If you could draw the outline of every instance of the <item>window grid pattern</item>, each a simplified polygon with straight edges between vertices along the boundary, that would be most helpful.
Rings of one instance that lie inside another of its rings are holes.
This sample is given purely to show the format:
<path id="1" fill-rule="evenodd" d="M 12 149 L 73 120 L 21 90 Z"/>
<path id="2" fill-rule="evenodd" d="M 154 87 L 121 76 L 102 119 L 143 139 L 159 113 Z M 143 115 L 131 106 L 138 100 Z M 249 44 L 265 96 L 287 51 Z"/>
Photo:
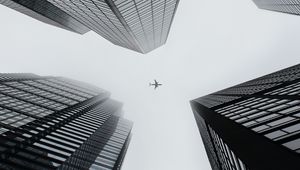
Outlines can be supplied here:
<path id="1" fill-rule="evenodd" d="M 300 78 L 300 65 L 295 65 L 297 66 L 290 67 L 286 69 L 281 70 L 256 79 L 251 80 L 241 84 L 225 89 L 197 99 L 195 100 L 197 101 L 205 106 L 209 108 L 218 107 L 218 106 L 235 100 L 245 96 L 255 94 L 263 91 L 266 90 L 280 86 L 284 83 L 286 84 L 287 83 L 292 82 Z M 297 92 L 297 89 L 293 90 Z"/>
<path id="2" fill-rule="evenodd" d="M 34 18 L 46 23 L 62 28 L 82 34 L 83 34 L 90 30 L 93 30 L 104 38 L 116 45 L 142 53 L 147 53 L 157 48 L 166 43 L 178 4 L 180 0 L 34 0 L 30 1 L 24 0 L 0 0 L 0 3 Z"/>
<path id="3" fill-rule="evenodd" d="M 100 105 L 95 108 L 87 112 L 81 116 L 66 124 L 37 142 L 34 143 L 35 146 L 45 149 L 55 151 L 51 155 L 53 159 L 56 159 L 57 166 L 68 163 L 67 159 L 69 159 L 75 152 L 75 151 L 79 149 L 86 140 L 90 138 L 92 134 L 94 134 L 97 129 L 111 116 L 112 112 L 103 112 L 101 108 L 106 106 L 104 105 Z M 73 162 L 69 168 L 76 166 L 79 170 L 85 167 L 80 167 L 79 168 L 80 164 L 76 165 L 75 166 Z M 72 158 L 74 159 L 82 159 L 86 161 L 82 153 L 79 158 Z M 64 166 L 60 168 L 68 168 Z M 63 161 L 60 164 L 59 161 Z M 92 159 L 88 161 L 93 161 Z"/>
<path id="4" fill-rule="evenodd" d="M 71 89 L 75 90 L 83 96 L 88 98 L 96 95 L 100 93 L 98 92 L 104 92 L 104 90 L 95 87 L 95 89 L 94 90 L 90 89 L 87 89 L 91 87 L 92 88 L 93 86 L 85 84 L 86 83 L 81 83 L 81 86 L 75 84 L 80 84 L 80 82 L 78 81 L 75 82 L 75 81 L 64 79 L 66 80 L 60 79 L 62 80 L 56 79 L 47 79 L 47 81 L 52 81 L 50 82 L 56 83 L 60 85 L 65 86 Z"/>
<path id="5" fill-rule="evenodd" d="M 47 150 L 50 146 L 39 144 L 33 145 L 37 142 L 27 147 L 22 148 L 22 150 L 11 156 L 6 160 L 10 165 L 7 165 L 8 168 L 11 164 L 20 166 L 24 168 L 25 167 L 33 169 L 44 169 L 45 167 L 52 168 L 59 166 L 63 160 L 62 158 L 70 154 L 65 149 L 61 150 L 56 146 L 51 150 Z M 0 145 L 7 150 L 13 147 L 17 146 L 18 143 L 28 141 L 34 141 L 34 137 L 42 133 L 46 134 L 51 132 L 53 127 L 55 127 L 60 124 L 61 121 L 66 120 L 71 117 L 77 114 L 92 106 L 96 102 L 91 102 L 85 105 L 81 105 L 69 112 L 60 113 L 54 117 L 50 118 L 36 119 L 35 121 L 15 129 L 16 132 L 23 132 L 21 133 L 13 133 L 18 137 L 14 138 L 5 138 L 10 142 L 6 142 L 0 143 Z M 72 135 L 70 139 L 74 141 L 76 136 L 70 133 L 64 132 L 64 133 Z M 2 139 L 6 137 L 6 134 L 2 134 Z M 14 145 L 7 145 L 7 143 L 10 143 Z M 5 154 L 5 149 L 4 151 L 0 154 Z M 42 143 L 45 140 L 41 139 Z M 13 131 L 9 131 L 10 134 Z M 42 164 L 44 166 L 38 166 Z M 8 128 L 11 129 L 11 127 Z"/>
<path id="6" fill-rule="evenodd" d="M 297 79 L 300 78 L 300 70 L 299 65 L 295 65 L 295 66 L 290 67 L 273 73 L 251 80 L 236 86 L 234 87 L 247 86 L 252 86 L 266 84 L 283 83 L 283 82 L 292 81 Z"/>
<path id="7" fill-rule="evenodd" d="M 255 4 L 256 4 L 258 8 L 274 11 L 286 13 L 298 15 L 300 14 L 300 9 L 299 5 L 300 1 L 298 0 L 253 0 Z"/>
<path id="8" fill-rule="evenodd" d="M 1 139 L 0 146 L 0 169 L 56 169 L 63 169 L 67 168 L 74 169 L 94 169 L 100 167 L 108 169 L 114 169 L 121 166 L 120 156 L 125 154 L 123 149 L 127 147 L 132 126 L 131 122 L 121 117 L 119 113 L 121 109 L 122 104 L 108 98 L 109 94 L 103 90 L 89 89 L 74 81 L 62 78 L 55 79 L 55 77 L 41 77 L 33 79 L 12 75 L 11 77 L 0 74 L 0 77 L 7 77 L 0 81 L 0 135 Z M 63 102 L 63 98 L 73 102 Z M 52 93 L 53 89 L 54 95 L 50 97 Z"/>
<path id="9" fill-rule="evenodd" d="M 5 81 L 18 80 L 29 79 L 33 79 L 42 78 L 39 76 L 34 74 L 28 73 L 1 73 L 0 76 L 0 81 L 7 82 Z"/>
<path id="10" fill-rule="evenodd" d="M 234 100 L 240 98 L 240 96 L 226 96 L 211 94 L 213 95 L 209 95 L 196 99 L 196 101 L 197 101 L 203 105 L 209 108 L 210 108 L 226 103 Z"/>
<path id="11" fill-rule="evenodd" d="M 140 52 L 141 52 L 139 48 L 133 43 L 132 39 L 126 31 L 125 33 L 125 29 L 108 5 L 104 0 L 95 1 L 93 0 L 84 0 L 86 1 L 78 0 L 47 0 L 51 3 L 75 18 L 100 35 L 114 44 Z"/>
<path id="12" fill-rule="evenodd" d="M 48 109 L 57 111 L 66 108 L 67 106 L 57 102 L 50 100 L 46 98 L 40 97 L 36 95 L 31 94 L 17 89 L 5 85 L 1 85 L 0 83 L 0 93 L 2 93 L 10 96 L 17 99 L 25 101 L 30 102 L 33 104 L 43 107 Z"/>
<path id="13" fill-rule="evenodd" d="M 44 0 L 30 0 L 32 1 L 24 0 L 0 0 L 0 4 L 4 5 L 15 10 L 32 17 L 38 20 L 51 25 L 64 29 L 75 32 L 80 34 L 84 34 L 90 30 L 85 26 L 72 17 L 68 15 L 63 11 L 56 7 L 50 3 Z"/>
<path id="14" fill-rule="evenodd" d="M 263 135 L 272 140 L 277 141 L 284 140 L 284 139 L 298 134 L 300 129 L 294 129 L 294 132 L 288 129 L 295 127 L 295 125 L 299 124 L 299 120 L 300 114 L 299 115 L 300 107 L 300 100 L 293 100 L 293 101 L 285 99 L 256 98 L 251 98 L 228 106 L 221 109 L 215 111 L 242 125 L 253 130 L 254 131 Z"/>
<path id="15" fill-rule="evenodd" d="M 212 128 L 208 126 L 209 131 L 212 137 L 213 142 L 216 147 L 218 157 L 221 162 L 222 168 L 224 170 L 246 170 L 248 169 L 245 165 L 233 152 L 227 145 L 227 144 L 223 142 L 223 141 Z"/>
<path id="16" fill-rule="evenodd" d="M 226 91 L 222 91 L 215 94 L 222 95 L 238 95 L 236 96 L 244 95 L 248 95 L 256 93 L 273 87 L 278 85 L 280 85 L 276 83 L 273 83 L 269 84 L 265 84 L 250 86 L 240 86 L 232 88 L 226 89 Z"/>
<path id="17" fill-rule="evenodd" d="M 128 134 L 130 133 L 132 124 L 126 120 L 117 118 L 118 117 L 113 117 L 109 120 L 109 124 L 107 124 L 101 129 L 101 133 L 98 133 L 98 138 L 101 138 L 107 141 L 102 147 L 103 147 L 102 151 L 98 154 L 96 158 L 94 163 L 91 165 L 90 169 L 112 169 L 115 167 L 117 167 L 115 163 L 116 163 L 120 156 L 120 154 L 126 145 L 125 144 L 129 138 Z M 115 130 L 111 131 L 112 127 L 111 126 L 112 124 L 116 124 Z M 110 136 L 106 135 L 104 134 L 110 134 Z"/>
<path id="18" fill-rule="evenodd" d="M 299 95 L 300 91 L 300 82 L 296 82 L 298 83 L 294 83 L 290 85 L 282 87 L 267 93 L 264 94 L 267 95 Z"/>
<path id="19" fill-rule="evenodd" d="M 18 127 L 26 124 L 35 120 L 37 120 L 33 118 L 16 112 L 6 109 L 0 107 L 0 122 L 14 127 Z M 0 131 L 0 135 L 1 134 L 5 132 L 9 130 L 8 129 L 5 131 Z M 4 127 L 3 129 L 5 129 Z"/>
<path id="20" fill-rule="evenodd" d="M 96 94 L 92 95 L 91 95 L 84 93 L 81 91 L 77 89 L 74 89 L 69 86 L 68 86 L 65 84 L 60 84 L 56 82 L 45 80 L 37 80 L 37 82 L 42 83 L 55 88 L 60 89 L 65 91 L 79 96 L 85 99 L 93 97 Z"/>
<path id="21" fill-rule="evenodd" d="M 27 81 L 21 81 L 22 83 L 33 86 L 40 89 L 54 93 L 77 101 L 77 102 L 82 101 L 86 100 L 85 99 L 84 97 L 76 95 L 76 94 L 71 93 L 67 91 L 64 90 L 66 89 L 62 89 L 51 86 L 50 85 L 35 81 L 29 80 L 25 80 Z"/>
<path id="22" fill-rule="evenodd" d="M 0 98 L 1 98 L 0 102 L 0 106 L 3 107 L 7 108 L 7 109 L 26 114 L 30 115 L 34 117 L 43 117 L 47 115 L 51 114 L 55 111 L 49 109 L 38 106 L 31 103 L 20 100 L 12 97 L 1 94 L 0 93 Z"/>
<path id="23" fill-rule="evenodd" d="M 297 65 L 253 80 L 252 80 L 230 88 L 225 89 L 202 98 L 197 99 L 197 101 L 205 106 L 208 106 L 216 112 L 225 117 L 256 133 L 297 153 L 300 153 L 300 72 L 300 65 Z M 237 98 L 232 100 L 226 100 L 226 96 L 230 98 L 237 96 Z"/>
<path id="24" fill-rule="evenodd" d="M 14 81 L 16 82 L 10 81 L 12 82 L 6 82 L 2 83 L 8 86 L 13 87 L 17 89 L 25 91 L 29 93 L 31 93 L 35 95 L 43 97 L 57 102 L 60 103 L 70 106 L 75 104 L 78 103 L 78 102 L 69 98 L 64 97 L 60 95 L 43 90 L 40 89 L 33 86 L 27 85 L 23 83 Z"/>
<path id="25" fill-rule="evenodd" d="M 216 148 L 213 142 L 207 125 L 204 119 L 197 113 L 194 114 L 200 133 L 201 137 L 202 137 L 203 143 L 207 153 L 208 158 L 210 162 L 212 169 L 213 170 L 220 170 L 221 168 L 219 157 L 218 158 Z"/>
<path id="26" fill-rule="evenodd" d="M 162 45 L 166 42 L 173 18 L 175 14 L 178 3 L 178 0 L 134 0 L 136 1 L 130 0 L 115 0 L 114 2 L 121 14 L 125 21 L 128 25 L 135 36 L 142 45 L 145 52 L 148 52 Z"/>
<path id="27" fill-rule="evenodd" d="M 52 80 L 58 83 L 63 84 L 67 86 L 69 86 L 76 89 L 81 90 L 84 92 L 89 93 L 87 94 L 95 95 L 99 93 L 100 92 L 104 92 L 106 91 L 100 88 L 83 82 L 63 77 L 57 77 L 54 79 L 48 79 L 49 81 L 53 81 Z"/>
<path id="28" fill-rule="evenodd" d="M 222 108 L 216 110 L 216 112 L 252 130 L 257 133 L 261 134 L 271 140 L 283 145 L 290 149 L 300 153 L 300 144 L 299 140 L 300 136 L 300 100 L 285 98 L 287 99 L 281 98 L 284 96 L 278 95 L 272 95 L 272 98 L 260 97 L 253 97 Z M 275 92 L 277 94 L 279 90 L 274 90 Z M 267 93 L 273 94 L 274 92 L 272 91 Z M 293 91 L 290 93 L 294 93 Z M 285 92 L 282 93 L 286 94 Z"/>

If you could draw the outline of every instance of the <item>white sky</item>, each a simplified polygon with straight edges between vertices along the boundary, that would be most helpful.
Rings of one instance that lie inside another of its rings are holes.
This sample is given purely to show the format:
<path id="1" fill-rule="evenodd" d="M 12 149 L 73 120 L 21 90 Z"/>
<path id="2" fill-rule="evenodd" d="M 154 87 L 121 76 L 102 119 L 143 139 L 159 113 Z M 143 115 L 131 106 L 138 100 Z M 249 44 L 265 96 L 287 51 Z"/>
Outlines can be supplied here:
<path id="1" fill-rule="evenodd" d="M 123 165 L 123 170 L 209 170 L 210 166 L 189 104 L 190 100 L 280 69 L 294 65 L 299 63 L 300 17 L 296 16 L 266 11 L 257 9 L 251 0 L 214 0 L 181 0 L 176 15 L 169 37 L 166 45 L 148 54 L 144 55 L 115 46 L 91 31 L 83 36 L 47 25 L 3 6 L 0 6 L 0 49 L 1 53 L 0 72 L 30 72 L 42 75 L 64 76 L 87 82 L 108 90 L 112 92 L 112 97 L 124 103 L 125 117 L 134 121 L 133 137 Z M 155 91 L 147 85 L 155 78 L 165 85 Z"/>

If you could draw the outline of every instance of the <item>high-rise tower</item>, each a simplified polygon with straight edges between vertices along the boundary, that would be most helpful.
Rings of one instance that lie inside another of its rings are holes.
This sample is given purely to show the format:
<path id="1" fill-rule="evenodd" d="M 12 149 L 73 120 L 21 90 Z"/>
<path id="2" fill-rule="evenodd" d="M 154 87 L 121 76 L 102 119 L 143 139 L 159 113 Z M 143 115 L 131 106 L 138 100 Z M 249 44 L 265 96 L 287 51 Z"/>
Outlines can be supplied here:
<path id="1" fill-rule="evenodd" d="M 29 1 L 25 0 L 0 0 L 0 3 L 42 21 L 65 29 L 83 34 L 91 29 L 114 44 L 142 53 L 146 53 L 166 43 L 170 29 L 179 1 L 180 0 L 33 0 Z"/>
<path id="2" fill-rule="evenodd" d="M 253 0 L 257 7 L 263 9 L 285 13 L 297 15 L 300 15 L 300 7 L 299 9 L 300 2 L 296 0 Z"/>
<path id="3" fill-rule="evenodd" d="M 300 64 L 244 83 L 243 83 L 191 101 L 191 104 L 205 148 L 213 170 L 264 170 L 268 169 L 273 170 L 281 170 L 285 169 L 292 170 L 296 170 L 300 168 L 299 161 L 300 163 Z"/>
<path id="4" fill-rule="evenodd" d="M 109 93 L 101 89 L 72 80 L 59 77 L 43 77 L 31 74 L 0 74 L 0 169 L 34 169 L 38 170 L 45 169 L 105 169 L 118 170 L 121 166 L 130 140 L 132 123 L 122 117 L 122 104 L 109 98 Z"/>

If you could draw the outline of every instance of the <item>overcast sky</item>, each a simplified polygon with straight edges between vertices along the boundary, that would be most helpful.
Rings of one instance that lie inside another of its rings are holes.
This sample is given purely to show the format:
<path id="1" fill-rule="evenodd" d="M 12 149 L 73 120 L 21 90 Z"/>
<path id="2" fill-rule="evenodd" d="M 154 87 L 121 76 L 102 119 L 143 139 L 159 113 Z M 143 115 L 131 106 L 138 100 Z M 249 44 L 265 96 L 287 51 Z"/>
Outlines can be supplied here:
<path id="1" fill-rule="evenodd" d="M 189 104 L 190 100 L 207 94 L 299 63 L 300 21 L 300 16 L 296 16 L 257 9 L 251 0 L 181 0 L 172 27 L 168 40 L 166 45 L 145 55 L 113 45 L 92 31 L 84 35 L 80 35 L 47 25 L 3 6 L 0 6 L 0 49 L 1 53 L 0 72 L 29 72 L 41 75 L 64 76 L 90 83 L 111 91 L 112 97 L 124 103 L 125 117 L 134 122 L 133 135 L 123 166 L 123 170 L 209 170 L 210 166 Z M 147 85 L 155 78 L 164 85 L 155 91 Z"/>

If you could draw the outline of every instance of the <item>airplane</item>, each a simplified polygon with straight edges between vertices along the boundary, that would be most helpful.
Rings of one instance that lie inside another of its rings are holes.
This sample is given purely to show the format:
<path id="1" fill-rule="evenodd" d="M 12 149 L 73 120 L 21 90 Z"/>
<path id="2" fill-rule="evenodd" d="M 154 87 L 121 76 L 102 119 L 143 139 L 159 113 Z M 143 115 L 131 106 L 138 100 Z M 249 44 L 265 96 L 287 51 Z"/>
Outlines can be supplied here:
<path id="1" fill-rule="evenodd" d="M 155 79 L 153 84 L 149 83 L 149 86 L 154 86 L 154 90 L 155 89 L 163 84 L 159 84 Z"/>

